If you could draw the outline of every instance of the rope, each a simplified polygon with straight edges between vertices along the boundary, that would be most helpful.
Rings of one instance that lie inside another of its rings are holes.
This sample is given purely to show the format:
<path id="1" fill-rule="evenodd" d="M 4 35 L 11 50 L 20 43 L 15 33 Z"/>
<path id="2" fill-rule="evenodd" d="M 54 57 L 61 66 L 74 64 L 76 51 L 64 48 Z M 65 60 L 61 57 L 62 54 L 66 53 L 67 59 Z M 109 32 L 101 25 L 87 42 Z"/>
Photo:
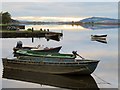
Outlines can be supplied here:
<path id="1" fill-rule="evenodd" d="M 97 77 L 99 79 L 105 83 L 97 83 L 100 84 L 107 84 L 111 85 L 112 84 L 104 80 L 95 74 L 93 72 L 93 75 Z"/>
<path id="2" fill-rule="evenodd" d="M 105 83 L 103 84 L 107 84 L 111 85 L 112 84 L 104 80 L 95 74 L 93 72 L 93 75 L 97 77 L 99 79 Z M 86 68 L 91 72 L 91 71 L 87 66 Z M 97 84 L 101 84 L 103 83 L 99 83 Z"/>
<path id="3" fill-rule="evenodd" d="M 106 84 L 110 84 L 110 85 L 112 84 L 104 80 L 95 74 L 93 72 L 94 77 L 95 76 Z M 84 58 L 78 54 L 76 52 L 76 56 L 77 55 L 83 59 L 84 61 Z M 86 68 L 91 72 L 91 71 L 87 66 Z"/>

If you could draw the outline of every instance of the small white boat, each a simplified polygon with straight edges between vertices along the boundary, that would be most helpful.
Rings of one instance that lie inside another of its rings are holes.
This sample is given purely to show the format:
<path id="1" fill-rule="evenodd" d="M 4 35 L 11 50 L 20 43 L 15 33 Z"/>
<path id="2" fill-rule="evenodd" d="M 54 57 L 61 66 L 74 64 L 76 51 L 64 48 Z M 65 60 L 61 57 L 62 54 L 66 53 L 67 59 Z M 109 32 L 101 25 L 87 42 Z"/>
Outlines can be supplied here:
<path id="1" fill-rule="evenodd" d="M 91 35 L 91 37 L 96 37 L 103 38 L 104 36 L 104 38 L 108 36 L 106 35 Z"/>

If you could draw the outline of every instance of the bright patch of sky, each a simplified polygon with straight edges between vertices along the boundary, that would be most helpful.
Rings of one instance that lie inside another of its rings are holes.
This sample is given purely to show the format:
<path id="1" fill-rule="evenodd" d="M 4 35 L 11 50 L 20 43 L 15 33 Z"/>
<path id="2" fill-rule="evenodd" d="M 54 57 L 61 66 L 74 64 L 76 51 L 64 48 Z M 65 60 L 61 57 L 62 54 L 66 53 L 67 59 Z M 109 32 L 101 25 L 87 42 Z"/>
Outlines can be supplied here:
<path id="1" fill-rule="evenodd" d="M 81 17 L 35 17 L 27 16 L 25 17 L 13 17 L 13 19 L 21 20 L 22 21 L 26 20 L 27 21 L 41 21 L 45 22 L 43 21 L 49 22 L 49 21 L 53 22 L 57 22 L 55 21 L 59 22 L 63 21 L 61 22 L 72 21 L 79 21 L 85 18 Z"/>
<path id="2" fill-rule="evenodd" d="M 117 18 L 118 16 L 118 3 L 116 2 L 4 2 L 2 5 L 2 11 L 7 11 L 11 13 L 12 17 L 12 18 L 17 19 L 24 20 L 41 21 L 39 20 L 52 21 L 57 21 L 55 20 L 62 21 L 77 21 L 87 17 L 95 16 L 99 16 L 113 18 Z"/>

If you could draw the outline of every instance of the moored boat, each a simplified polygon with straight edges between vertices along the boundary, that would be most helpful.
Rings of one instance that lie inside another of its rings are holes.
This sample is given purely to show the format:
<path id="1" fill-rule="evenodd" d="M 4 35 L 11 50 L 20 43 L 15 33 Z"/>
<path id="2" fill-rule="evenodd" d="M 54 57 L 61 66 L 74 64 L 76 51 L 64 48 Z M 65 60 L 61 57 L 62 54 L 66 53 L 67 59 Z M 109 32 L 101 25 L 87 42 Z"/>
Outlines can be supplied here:
<path id="1" fill-rule="evenodd" d="M 56 58 L 46 57 L 40 57 L 24 56 L 20 56 L 18 57 L 13 59 L 3 58 L 2 57 L 3 65 L 3 66 L 9 68 L 14 67 L 16 69 L 20 69 L 30 71 L 32 71 L 44 73 L 59 74 L 73 74 L 84 75 L 82 74 L 88 75 L 92 73 L 93 73 L 96 68 L 99 61 L 97 60 L 78 59 L 66 58 L 60 58 L 54 57 Z"/>
<path id="2" fill-rule="evenodd" d="M 91 37 L 102 37 L 100 38 L 104 37 L 107 37 L 107 35 L 91 35 Z"/>
<path id="3" fill-rule="evenodd" d="M 24 50 L 30 50 L 38 52 L 51 52 L 52 53 L 59 52 L 62 47 L 63 46 L 58 46 L 60 47 L 49 48 L 47 47 L 40 49 L 36 47 L 27 47 L 17 48 L 15 47 L 13 48 L 14 52 L 15 52 L 21 49 Z"/>
<path id="4" fill-rule="evenodd" d="M 107 44 L 107 42 L 106 38 L 93 37 L 91 37 L 91 41 L 97 41 L 98 42 Z"/>
<path id="5" fill-rule="evenodd" d="M 58 34 L 45 34 L 45 38 L 46 38 L 48 42 L 51 38 L 53 40 L 60 41 L 60 39 L 62 36 Z"/>
<path id="6" fill-rule="evenodd" d="M 45 47 L 42 45 L 38 45 L 37 47 L 25 46 L 27 47 L 24 46 L 23 48 L 23 44 L 22 41 L 18 41 L 16 47 L 13 48 L 13 50 L 16 54 L 16 51 L 21 50 L 29 50 L 39 52 L 47 52 L 54 53 L 58 53 L 62 47 L 62 46 L 51 48 Z"/>

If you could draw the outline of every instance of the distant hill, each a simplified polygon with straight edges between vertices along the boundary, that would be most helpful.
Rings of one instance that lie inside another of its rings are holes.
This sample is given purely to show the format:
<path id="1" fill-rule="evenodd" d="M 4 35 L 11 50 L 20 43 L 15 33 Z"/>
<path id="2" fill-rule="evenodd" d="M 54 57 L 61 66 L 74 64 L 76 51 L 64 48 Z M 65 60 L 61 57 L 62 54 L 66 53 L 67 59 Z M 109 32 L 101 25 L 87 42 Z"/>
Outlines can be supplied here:
<path id="1" fill-rule="evenodd" d="M 15 21 L 13 20 L 14 23 L 24 24 L 26 24 L 30 25 L 28 24 L 35 25 L 42 25 L 49 24 L 62 25 L 66 24 L 73 25 L 77 25 L 90 24 L 103 24 L 112 25 L 110 24 L 114 25 L 118 24 L 118 19 L 107 18 L 103 17 L 89 17 L 91 18 L 86 18 L 82 20 L 75 22 L 73 21 L 69 22 L 71 21 L 65 22 L 53 22 L 39 21 L 29 21 L 25 20 L 27 21 L 18 20 L 20 21 L 16 20 Z M 120 24 L 120 23 L 119 22 L 119 24 Z"/>
<path id="2" fill-rule="evenodd" d="M 11 19 L 11 22 L 9 23 L 14 23 L 12 24 L 17 23 L 19 24 L 20 22 L 17 20 Z"/>
<path id="3" fill-rule="evenodd" d="M 80 20 L 80 22 L 85 23 L 102 23 L 102 24 L 106 23 L 110 24 L 114 24 L 118 23 L 118 19 L 107 18 L 103 17 L 91 17 L 89 18 L 85 18 L 87 19 Z"/>

